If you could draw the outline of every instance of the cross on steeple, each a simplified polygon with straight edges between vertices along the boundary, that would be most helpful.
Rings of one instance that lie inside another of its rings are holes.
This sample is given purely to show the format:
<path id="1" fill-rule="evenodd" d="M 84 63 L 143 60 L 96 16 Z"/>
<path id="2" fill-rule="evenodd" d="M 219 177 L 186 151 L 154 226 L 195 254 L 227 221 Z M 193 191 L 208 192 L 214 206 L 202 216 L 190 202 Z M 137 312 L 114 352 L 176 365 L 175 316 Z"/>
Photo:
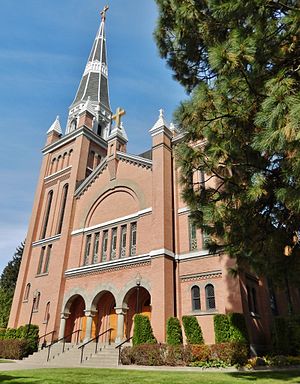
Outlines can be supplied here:
<path id="1" fill-rule="evenodd" d="M 126 111 L 123 109 L 119 107 L 118 107 L 116 111 L 116 115 L 115 113 L 112 117 L 113 120 L 115 120 L 117 128 L 118 127 L 120 127 L 121 121 L 121 117 L 126 114 Z"/>
<path id="2" fill-rule="evenodd" d="M 100 13 L 102 20 L 103 21 L 107 20 L 106 19 L 106 13 L 109 9 L 109 7 L 107 4 Z"/>

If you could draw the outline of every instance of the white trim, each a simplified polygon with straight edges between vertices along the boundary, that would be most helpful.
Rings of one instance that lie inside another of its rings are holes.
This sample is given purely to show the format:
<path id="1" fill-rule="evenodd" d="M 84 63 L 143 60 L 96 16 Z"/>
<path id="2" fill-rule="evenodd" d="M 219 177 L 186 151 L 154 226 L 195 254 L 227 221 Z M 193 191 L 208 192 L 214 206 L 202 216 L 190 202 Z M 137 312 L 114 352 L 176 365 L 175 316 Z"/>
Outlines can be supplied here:
<path id="1" fill-rule="evenodd" d="M 159 249 L 151 251 L 150 254 L 151 257 L 154 257 L 162 255 L 166 255 L 172 257 L 173 257 L 176 255 L 171 251 L 167 249 L 163 248 L 161 249 Z"/>
<path id="2" fill-rule="evenodd" d="M 179 208 L 178 210 L 178 214 L 180 214 L 190 212 L 190 208 L 188 207 L 182 207 L 184 208 Z"/>
<path id="3" fill-rule="evenodd" d="M 137 256 L 132 257 L 130 257 L 114 260 L 112 260 L 96 264 L 69 269 L 70 270 L 65 271 L 65 276 L 68 277 L 74 276 L 85 273 L 98 272 L 108 269 L 131 265 L 137 263 L 150 261 L 151 258 L 150 258 L 149 254 L 145 254 Z"/>
<path id="4" fill-rule="evenodd" d="M 83 182 L 77 189 L 74 194 L 75 197 L 77 197 L 81 195 L 91 183 L 96 178 L 104 171 L 107 166 L 107 157 L 105 157 L 98 165 L 92 172 Z"/>
<path id="5" fill-rule="evenodd" d="M 59 234 L 48 238 L 42 239 L 31 243 L 32 247 L 34 247 L 49 243 L 50 242 L 52 242 L 60 239 L 61 235 L 62 234 Z"/>
<path id="6" fill-rule="evenodd" d="M 218 254 L 210 254 L 208 250 L 206 249 L 198 251 L 199 250 L 182 254 L 176 254 L 175 258 L 180 261 L 182 260 L 186 260 L 201 257 L 214 257 L 219 256 L 219 252 Z"/>
<path id="7" fill-rule="evenodd" d="M 101 146 L 102 148 L 107 149 L 107 143 L 104 139 L 97 135 L 92 131 L 90 129 L 85 127 L 81 127 L 81 128 L 75 130 L 69 133 L 68 133 L 58 141 L 45 147 L 42 151 L 44 155 L 49 153 L 67 144 L 72 141 L 76 138 L 82 135 L 86 136 L 87 137 L 95 142 Z"/>
<path id="8" fill-rule="evenodd" d="M 50 179 L 55 177 L 68 171 L 71 170 L 72 166 L 71 165 L 50 175 L 45 177 L 44 180 L 45 181 L 51 180 Z"/>
<path id="9" fill-rule="evenodd" d="M 91 231 L 105 227 L 116 224 L 120 222 L 126 221 L 128 220 L 137 219 L 142 216 L 146 214 L 148 214 L 152 212 L 152 207 L 150 207 L 130 215 L 125 216 L 99 224 L 90 227 L 78 229 L 72 231 L 71 235 L 75 235 L 88 232 Z"/>
<path id="10" fill-rule="evenodd" d="M 117 155 L 120 160 L 131 161 L 139 164 L 143 166 L 151 167 L 153 163 L 151 162 L 153 161 L 142 157 L 130 154 L 123 152 L 117 151 Z"/>
<path id="11" fill-rule="evenodd" d="M 170 139 L 172 139 L 173 135 L 173 134 L 169 129 L 169 128 L 165 126 L 160 126 L 162 127 L 153 127 L 149 132 L 153 138 L 155 136 L 163 133 L 164 134 Z"/>

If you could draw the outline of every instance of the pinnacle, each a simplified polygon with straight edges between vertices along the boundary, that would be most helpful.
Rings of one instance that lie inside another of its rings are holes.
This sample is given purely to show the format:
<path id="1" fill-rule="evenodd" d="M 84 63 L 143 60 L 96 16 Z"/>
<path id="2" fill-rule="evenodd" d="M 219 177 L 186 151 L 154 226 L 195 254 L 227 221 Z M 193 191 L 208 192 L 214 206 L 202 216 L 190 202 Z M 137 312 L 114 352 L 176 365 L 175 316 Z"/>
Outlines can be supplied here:
<path id="1" fill-rule="evenodd" d="M 49 129 L 48 128 L 47 134 L 52 133 L 50 132 L 54 131 L 61 135 L 62 133 L 61 124 L 60 126 L 59 116 L 57 116 L 55 120 Z"/>

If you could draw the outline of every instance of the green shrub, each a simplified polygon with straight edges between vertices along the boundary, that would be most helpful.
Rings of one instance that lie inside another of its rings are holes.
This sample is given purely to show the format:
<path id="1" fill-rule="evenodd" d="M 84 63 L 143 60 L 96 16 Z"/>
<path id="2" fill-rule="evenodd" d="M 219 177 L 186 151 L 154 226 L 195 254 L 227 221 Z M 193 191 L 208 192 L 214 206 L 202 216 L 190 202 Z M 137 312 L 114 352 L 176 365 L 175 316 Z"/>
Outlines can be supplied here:
<path id="1" fill-rule="evenodd" d="M 170 317 L 167 322 L 167 344 L 170 345 L 179 345 L 183 343 L 182 332 L 180 323 L 178 318 L 174 317 Z"/>
<path id="2" fill-rule="evenodd" d="M 134 318 L 134 324 L 133 341 L 133 345 L 144 344 L 152 344 L 157 343 L 157 342 L 153 334 L 153 332 L 149 318 L 146 316 L 138 314 L 136 314 Z"/>
<path id="3" fill-rule="evenodd" d="M 17 339 L 17 329 L 11 328 L 7 328 L 5 333 L 4 338 L 5 340 L 12 339 Z"/>
<path id="4" fill-rule="evenodd" d="M 27 340 L 7 339 L 5 340 L 0 340 L 0 358 L 9 359 L 22 359 L 22 358 L 27 356 L 28 355 L 27 350 L 28 352 L 28 344 L 29 344 Z"/>
<path id="5" fill-rule="evenodd" d="M 283 317 L 276 317 L 274 320 L 272 330 L 272 335 L 273 349 L 276 354 L 285 355 L 293 355 L 295 356 L 300 354 L 300 316 L 295 316 Z"/>
<path id="6" fill-rule="evenodd" d="M 24 352 L 26 356 L 38 350 L 39 331 L 39 327 L 36 325 L 31 325 L 28 329 L 28 325 L 24 325 L 26 326 L 20 326 L 19 328 L 15 329 L 11 328 L 7 328 L 5 331 L 0 334 L 0 340 L 26 340 L 26 351 Z"/>
<path id="7" fill-rule="evenodd" d="M 182 316 L 182 321 L 187 341 L 188 344 L 202 344 L 205 342 L 204 341 L 201 328 L 195 316 Z"/>
<path id="8" fill-rule="evenodd" d="M 237 313 L 232 313 L 228 314 L 216 314 L 214 317 L 214 323 L 215 337 L 216 343 L 233 342 L 240 342 L 244 343 L 248 342 L 248 334 L 245 319 L 243 314 Z"/>
<path id="9" fill-rule="evenodd" d="M 0 340 L 3 340 L 5 337 L 6 332 L 6 328 L 0 328 Z"/>

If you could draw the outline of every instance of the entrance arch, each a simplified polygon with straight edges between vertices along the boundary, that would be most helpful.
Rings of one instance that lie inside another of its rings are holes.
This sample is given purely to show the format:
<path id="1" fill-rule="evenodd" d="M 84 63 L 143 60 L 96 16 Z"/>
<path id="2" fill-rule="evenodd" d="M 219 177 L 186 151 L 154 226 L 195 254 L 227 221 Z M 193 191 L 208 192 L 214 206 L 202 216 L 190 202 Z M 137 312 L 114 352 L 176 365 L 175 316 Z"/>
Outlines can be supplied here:
<path id="1" fill-rule="evenodd" d="M 96 295 L 92 303 L 92 308 L 95 313 L 92 324 L 92 332 L 91 334 L 93 338 L 111 328 L 112 328 L 111 335 L 111 341 L 114 342 L 116 338 L 117 332 L 117 315 L 115 311 L 116 303 L 115 297 L 111 292 L 107 291 L 102 291 Z M 104 342 L 108 341 L 109 334 L 105 334 L 102 336 L 100 336 L 99 342 Z"/>
<path id="2" fill-rule="evenodd" d="M 135 286 L 128 291 L 124 298 L 123 307 L 128 307 L 127 312 L 125 318 L 125 338 L 127 339 L 133 335 L 133 323 L 134 315 L 138 313 L 147 316 L 151 322 L 151 296 L 149 292 L 146 288 L 139 286 Z"/>
<path id="3" fill-rule="evenodd" d="M 64 336 L 68 336 L 66 341 L 69 342 L 83 341 L 86 329 L 85 305 L 85 302 L 82 296 L 77 294 L 71 297 L 67 302 L 65 308 L 64 313 L 69 315 L 67 316 L 65 329 Z M 77 330 L 79 334 L 74 334 Z"/>

